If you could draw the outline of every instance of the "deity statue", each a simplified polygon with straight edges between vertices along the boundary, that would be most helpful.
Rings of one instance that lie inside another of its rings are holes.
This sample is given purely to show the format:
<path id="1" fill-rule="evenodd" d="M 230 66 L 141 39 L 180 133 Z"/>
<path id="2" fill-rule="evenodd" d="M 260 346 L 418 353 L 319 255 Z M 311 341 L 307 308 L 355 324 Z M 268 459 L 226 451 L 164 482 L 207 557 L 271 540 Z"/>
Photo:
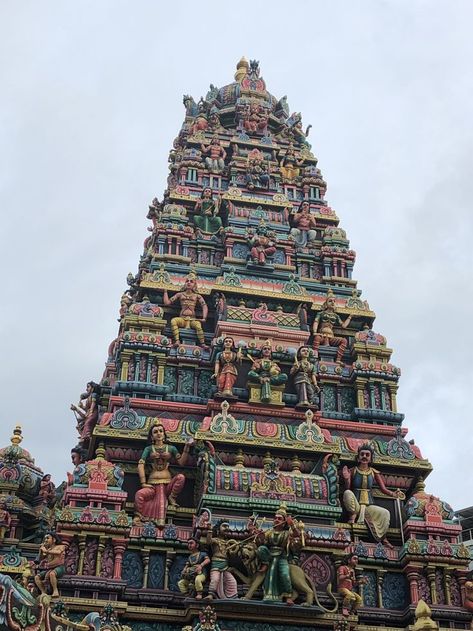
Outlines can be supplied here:
<path id="1" fill-rule="evenodd" d="M 286 383 L 288 376 L 281 372 L 281 368 L 278 365 L 272 358 L 272 350 L 271 341 L 267 340 L 261 348 L 260 354 L 260 358 L 254 359 L 249 356 L 253 364 L 251 369 L 248 373 L 248 381 L 260 384 L 260 399 L 261 403 L 270 403 L 272 398 L 272 386 L 278 386 Z"/>
<path id="2" fill-rule="evenodd" d="M 260 265 L 265 265 L 268 258 L 274 255 L 276 251 L 275 240 L 271 239 L 265 226 L 259 226 L 256 231 L 256 234 L 251 237 L 249 241 L 250 249 L 250 257 L 253 264 Z"/>
<path id="3" fill-rule="evenodd" d="M 352 318 L 351 313 L 343 322 L 336 312 L 335 307 L 335 299 L 330 289 L 321 310 L 316 316 L 313 325 L 313 332 L 314 336 L 313 345 L 313 349 L 318 357 L 318 350 L 320 345 L 325 345 L 338 347 L 336 362 L 342 363 L 343 354 L 347 346 L 347 339 L 335 336 L 334 331 L 334 326 L 337 325 L 344 329 L 348 326 Z"/>
<path id="4" fill-rule="evenodd" d="M 234 341 L 230 336 L 223 339 L 223 350 L 217 354 L 215 364 L 214 373 L 213 377 L 217 380 L 217 391 L 214 397 L 225 398 L 234 398 L 233 388 L 238 376 L 238 366 L 241 362 L 242 357 L 241 348 L 235 350 Z"/>
<path id="5" fill-rule="evenodd" d="M 223 231 L 223 226 L 222 221 L 218 214 L 221 197 L 219 196 L 214 201 L 212 190 L 209 186 L 203 189 L 200 199 L 195 203 L 195 209 L 199 214 L 194 215 L 194 223 L 196 227 L 196 232 L 215 235 Z"/>
<path id="6" fill-rule="evenodd" d="M 267 135 L 268 122 L 269 118 L 266 110 L 257 103 L 253 103 L 246 105 L 242 112 L 243 129 L 250 134 L 259 133 L 263 135 Z"/>
<path id="7" fill-rule="evenodd" d="M 205 339 L 202 327 L 202 323 L 206 321 L 208 313 L 208 308 L 203 297 L 198 293 L 196 277 L 190 274 L 186 279 L 184 286 L 180 291 L 169 298 L 167 290 L 164 290 L 163 300 L 164 306 L 169 306 L 178 301 L 181 307 L 179 316 L 171 319 L 171 328 L 174 341 L 176 345 L 180 344 L 179 328 L 192 328 L 196 333 L 200 345 L 205 345 Z M 196 305 L 200 305 L 202 312 L 202 319 L 196 318 Z"/>
<path id="8" fill-rule="evenodd" d="M 98 420 L 98 406 L 101 390 L 99 384 L 91 381 L 86 384 L 86 392 L 80 395 L 80 400 L 79 405 L 71 404 L 70 408 L 75 414 L 77 422 L 77 429 L 80 435 L 79 443 L 84 445 L 90 438 L 94 428 Z"/>
<path id="9" fill-rule="evenodd" d="M 201 551 L 198 541 L 191 537 L 187 542 L 188 549 L 190 553 L 186 563 L 183 568 L 181 573 L 181 577 L 178 583 L 178 587 L 181 593 L 190 595 L 193 592 L 195 592 L 195 598 L 200 600 L 203 596 L 203 590 L 207 575 L 207 570 L 205 569 L 211 562 L 207 552 Z"/>
<path id="10" fill-rule="evenodd" d="M 236 544 L 235 540 L 229 539 L 229 523 L 221 519 L 207 535 L 207 543 L 212 552 L 211 561 L 209 593 L 206 599 L 221 598 L 237 598 L 237 582 L 230 570 L 228 561 L 229 551 Z"/>
<path id="11" fill-rule="evenodd" d="M 47 474 L 43 476 L 40 482 L 40 487 L 38 495 L 41 499 L 43 504 L 51 508 L 54 504 L 56 499 L 56 488 L 54 484 L 51 480 L 51 474 Z"/>
<path id="12" fill-rule="evenodd" d="M 210 155 L 204 159 L 208 170 L 212 173 L 218 174 L 224 172 L 225 165 L 226 151 L 220 143 L 218 136 L 214 136 L 212 139 L 210 144 L 206 146 L 202 143 L 201 148 L 203 155 L 208 154 Z"/>
<path id="13" fill-rule="evenodd" d="M 6 509 L 3 503 L 0 506 L 0 543 L 2 542 L 6 534 L 10 529 L 12 520 L 10 512 Z"/>
<path id="14" fill-rule="evenodd" d="M 471 613 L 473 613 L 473 581 L 470 580 L 465 582 L 465 588 L 464 607 Z"/>
<path id="15" fill-rule="evenodd" d="M 342 608 L 342 615 L 347 616 L 351 614 L 356 615 L 358 608 L 363 605 L 363 600 L 360 594 L 354 591 L 355 586 L 363 584 L 364 579 L 358 579 L 356 575 L 355 570 L 359 560 L 357 554 L 349 554 L 345 563 L 339 566 L 337 570 L 337 585 L 339 595 L 343 597 Z"/>
<path id="16" fill-rule="evenodd" d="M 294 521 L 287 513 L 285 506 L 281 505 L 275 514 L 272 528 L 258 534 L 255 543 L 260 544 L 257 550 L 258 557 L 266 567 L 266 570 L 263 583 L 264 601 L 275 602 L 283 601 L 288 605 L 294 605 L 289 558 L 294 544 L 300 546 L 302 534 L 299 523 Z"/>
<path id="17" fill-rule="evenodd" d="M 42 594 L 46 594 L 46 582 L 50 583 L 52 590 L 52 598 L 58 598 L 59 594 L 57 580 L 65 574 L 65 554 L 66 546 L 62 543 L 61 539 L 56 532 L 52 531 L 45 535 L 43 542 L 39 549 L 38 557 L 36 562 L 38 570 L 35 576 L 35 583 Z"/>
<path id="18" fill-rule="evenodd" d="M 300 247 L 306 247 L 314 244 L 317 237 L 316 226 L 316 221 L 310 212 L 310 205 L 308 201 L 302 201 L 297 212 L 293 213 L 290 218 L 291 229 L 290 234 L 296 245 Z"/>
<path id="19" fill-rule="evenodd" d="M 295 407 L 309 407 L 318 404 L 316 394 L 320 391 L 317 381 L 316 374 L 316 367 L 310 358 L 311 350 L 308 346 L 301 346 L 298 350 L 292 367 L 290 373 L 293 377 L 294 384 L 298 395 L 298 401 Z"/>
<path id="20" fill-rule="evenodd" d="M 386 536 L 390 523 L 390 512 L 385 508 L 374 504 L 373 489 L 375 482 L 385 495 L 397 499 L 405 499 L 405 494 L 401 490 L 391 491 L 386 487 L 383 476 L 371 466 L 374 454 L 373 447 L 367 443 L 359 447 L 357 455 L 357 465 L 349 470 L 347 466 L 342 467 L 342 476 L 346 489 L 343 495 L 343 503 L 349 514 L 349 523 L 366 523 L 376 541 L 380 541 L 388 547 L 393 548 Z"/>
<path id="21" fill-rule="evenodd" d="M 246 172 L 246 182 L 249 189 L 251 190 L 257 187 L 264 188 L 268 188 L 270 178 L 268 168 L 263 155 L 259 150 L 255 149 L 248 154 L 248 158 Z"/>
<path id="22" fill-rule="evenodd" d="M 159 527 L 164 527 L 168 505 L 177 506 L 177 497 L 184 487 L 186 477 L 181 473 L 172 476 L 169 468 L 172 461 L 183 465 L 187 463 L 190 447 L 193 443 L 192 439 L 187 442 L 181 455 L 175 446 L 169 444 L 164 426 L 158 422 L 151 426 L 148 435 L 148 445 L 144 450 L 138 464 L 138 474 L 142 488 L 135 494 L 136 521 L 155 521 Z M 151 465 L 151 473 L 146 477 L 146 465 Z"/>
<path id="23" fill-rule="evenodd" d="M 300 168 L 304 163 L 304 158 L 299 158 L 296 156 L 294 147 L 291 141 L 288 147 L 285 154 L 280 162 L 280 169 L 284 179 L 291 181 L 298 177 L 300 172 Z"/>

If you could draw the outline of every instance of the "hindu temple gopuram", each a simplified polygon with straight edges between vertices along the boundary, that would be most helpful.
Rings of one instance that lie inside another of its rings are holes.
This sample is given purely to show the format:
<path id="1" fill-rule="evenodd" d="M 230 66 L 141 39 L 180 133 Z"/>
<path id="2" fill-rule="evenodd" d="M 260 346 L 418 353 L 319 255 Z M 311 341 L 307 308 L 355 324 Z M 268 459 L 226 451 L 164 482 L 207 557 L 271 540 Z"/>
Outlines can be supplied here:
<path id="1" fill-rule="evenodd" d="M 150 223 L 140 260 L 120 300 L 118 333 L 108 348 L 104 375 L 84 375 L 83 392 L 64 414 L 77 429 L 67 481 L 57 486 L 20 443 L 29 441 L 20 427 L 12 428 L 11 444 L 0 450 L 0 628 L 17 630 L 204 631 L 383 631 L 433 629 L 470 629 L 473 609 L 473 584 L 468 573 L 469 553 L 460 538 L 461 529 L 448 503 L 425 492 L 424 481 L 433 468 L 408 433 L 395 401 L 401 371 L 390 362 L 391 351 L 384 336 L 374 330 L 375 315 L 353 276 L 355 256 L 337 215 L 326 200 L 326 186 L 300 113 L 291 113 L 286 96 L 274 97 L 267 89 L 257 61 L 240 60 L 232 84 L 210 88 L 205 98 L 184 97 L 184 120 L 169 155 L 169 175 L 163 197 L 152 199 L 147 216 Z"/>

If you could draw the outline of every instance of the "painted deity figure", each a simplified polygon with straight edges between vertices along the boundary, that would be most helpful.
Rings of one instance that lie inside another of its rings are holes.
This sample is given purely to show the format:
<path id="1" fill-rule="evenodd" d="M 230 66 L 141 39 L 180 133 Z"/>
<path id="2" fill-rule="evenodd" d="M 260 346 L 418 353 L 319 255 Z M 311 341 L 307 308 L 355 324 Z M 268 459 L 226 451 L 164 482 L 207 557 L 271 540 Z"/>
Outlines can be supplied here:
<path id="1" fill-rule="evenodd" d="M 320 390 L 317 382 L 316 373 L 316 367 L 310 358 L 311 350 L 308 346 L 304 346 L 298 349 L 290 374 L 292 375 L 295 387 L 297 392 L 298 400 L 296 407 L 309 407 L 313 405 L 317 405 L 317 394 Z"/>
<path id="2" fill-rule="evenodd" d="M 230 570 L 228 561 L 229 551 L 235 546 L 236 542 L 229 538 L 229 523 L 221 519 L 207 535 L 207 543 L 211 550 L 211 562 L 209 591 L 207 599 L 220 598 L 237 598 L 237 582 Z"/>
<path id="3" fill-rule="evenodd" d="M 12 520 L 10 512 L 4 507 L 3 503 L 0 507 L 0 542 L 4 540 L 6 533 L 10 530 Z"/>
<path id="4" fill-rule="evenodd" d="M 310 212 L 310 205 L 308 201 L 302 201 L 297 211 L 292 216 L 290 222 L 292 226 L 290 234 L 296 245 L 300 247 L 305 247 L 313 245 L 317 237 L 316 226 L 316 221 Z"/>
<path id="5" fill-rule="evenodd" d="M 267 134 L 268 116 L 265 110 L 257 103 L 247 104 L 242 115 L 244 130 L 250 133 L 256 133 Z"/>
<path id="6" fill-rule="evenodd" d="M 217 380 L 217 391 L 214 397 L 223 397 L 234 398 L 233 388 L 238 376 L 238 364 L 240 364 L 242 358 L 241 349 L 235 350 L 234 341 L 230 336 L 223 339 L 223 350 L 217 354 L 215 364 L 213 377 Z"/>
<path id="7" fill-rule="evenodd" d="M 66 547 L 62 542 L 60 537 L 54 532 L 48 532 L 45 536 L 39 550 L 37 561 L 37 565 L 38 571 L 35 576 L 35 583 L 42 594 L 46 594 L 46 581 L 51 585 L 53 598 L 58 598 L 59 594 L 57 581 L 65 572 L 65 553 Z"/>
<path id="8" fill-rule="evenodd" d="M 355 570 L 359 560 L 357 554 L 350 554 L 347 558 L 345 563 L 339 566 L 337 570 L 337 586 L 338 592 L 343 599 L 342 604 L 342 615 L 347 616 L 351 613 L 356 615 L 358 608 L 363 605 L 363 598 L 354 589 L 358 584 L 362 584 L 363 580 L 356 577 Z"/>
<path id="9" fill-rule="evenodd" d="M 253 264 L 260 265 L 265 265 L 268 258 L 274 255 L 276 251 L 275 242 L 268 235 L 266 228 L 261 227 L 257 229 L 256 234 L 252 236 L 249 242 L 250 246 L 250 257 Z"/>
<path id="10" fill-rule="evenodd" d="M 160 423 L 156 423 L 150 428 L 148 436 L 148 445 L 144 450 L 138 464 L 138 474 L 142 488 L 135 494 L 135 509 L 137 521 L 155 521 L 159 528 L 164 526 L 168 505 L 176 506 L 178 496 L 185 484 L 185 476 L 181 473 L 172 476 L 169 467 L 172 462 L 176 462 L 183 466 L 187 463 L 190 447 L 193 443 L 192 439 L 187 442 L 181 455 L 175 446 L 169 444 L 164 426 Z M 150 465 L 151 470 L 147 478 L 146 476 L 146 465 Z"/>
<path id="11" fill-rule="evenodd" d="M 209 145 L 201 144 L 201 150 L 204 155 L 209 154 L 209 156 L 205 158 L 205 164 L 210 172 L 218 174 L 223 172 L 225 168 L 226 151 L 221 145 L 218 137 L 214 136 Z"/>
<path id="12" fill-rule="evenodd" d="M 80 402 L 77 404 L 71 404 L 70 408 L 75 414 L 77 422 L 77 426 L 80 436 L 79 440 L 80 444 L 86 443 L 90 438 L 98 419 L 98 404 L 100 396 L 100 385 L 90 380 L 86 386 L 86 392 L 80 396 Z"/>
<path id="13" fill-rule="evenodd" d="M 206 321 L 208 313 L 208 308 L 203 297 L 199 293 L 197 287 L 197 282 L 194 276 L 190 275 L 186 278 L 184 286 L 180 291 L 169 298 L 167 290 L 164 290 L 163 300 L 164 306 L 169 306 L 178 301 L 181 307 L 179 316 L 171 319 L 171 329 L 175 345 L 180 345 L 179 328 L 192 328 L 196 333 L 200 345 L 205 345 L 205 339 L 202 327 L 202 323 Z M 198 304 L 202 310 L 202 319 L 196 318 L 196 310 Z"/>
<path id="14" fill-rule="evenodd" d="M 289 181 L 293 181 L 298 176 L 300 172 L 300 168 L 304 163 L 304 159 L 296 156 L 293 144 L 291 142 L 288 147 L 285 154 L 280 162 L 280 169 L 284 179 Z"/>
<path id="15" fill-rule="evenodd" d="M 265 162 L 262 153 L 255 149 L 248 157 L 248 162 L 246 172 L 246 180 L 248 188 L 251 190 L 256 187 L 267 188 L 269 184 L 270 178 L 268 170 L 268 167 Z"/>
<path id="16" fill-rule="evenodd" d="M 347 339 L 335 336 L 334 331 L 334 326 L 339 326 L 344 329 L 349 325 L 352 317 L 351 314 L 343 321 L 336 312 L 335 307 L 335 299 L 332 292 L 329 290 L 326 300 L 322 306 L 322 310 L 318 313 L 314 321 L 313 328 L 314 339 L 313 342 L 313 348 L 318 357 L 318 350 L 321 345 L 333 346 L 338 348 L 336 360 L 338 363 L 342 363 L 343 354 L 347 346 Z"/>
<path id="17" fill-rule="evenodd" d="M 301 534 L 297 525 L 287 513 L 285 506 L 281 505 L 275 514 L 272 528 L 258 534 L 255 541 L 260 544 L 257 550 L 257 556 L 266 568 L 263 584 L 264 601 L 277 602 L 283 601 L 289 605 L 294 605 L 293 588 L 290 570 L 290 557 L 294 544 L 300 544 Z"/>
<path id="18" fill-rule="evenodd" d="M 385 495 L 394 498 L 405 499 L 405 495 L 399 489 L 392 491 L 387 488 L 382 475 L 372 465 L 374 452 L 370 444 L 360 445 L 358 450 L 356 466 L 350 469 L 345 465 L 342 469 L 342 476 L 345 486 L 343 497 L 343 503 L 349 514 L 349 523 L 366 523 L 376 541 L 380 541 L 388 547 L 393 547 L 385 537 L 390 524 L 390 512 L 385 508 L 374 504 L 373 491 L 375 483 Z"/>
<path id="19" fill-rule="evenodd" d="M 223 231 L 222 219 L 218 216 L 218 212 L 221 199 L 219 196 L 216 200 L 213 197 L 212 189 L 209 186 L 203 189 L 200 199 L 195 203 L 195 209 L 199 214 L 194 215 L 194 222 L 197 232 L 200 232 L 204 234 L 217 234 Z"/>
<path id="20" fill-rule="evenodd" d="M 204 586 L 207 576 L 207 567 L 211 562 L 207 553 L 200 550 L 198 541 L 191 537 L 186 544 L 190 553 L 181 573 L 181 577 L 178 583 L 179 590 L 184 594 L 190 594 L 195 591 L 195 599 L 202 599 Z"/>
<path id="21" fill-rule="evenodd" d="M 465 588 L 464 607 L 471 613 L 473 613 L 473 581 L 470 580 L 465 582 Z"/>
<path id="22" fill-rule="evenodd" d="M 272 358 L 272 347 L 269 339 L 263 345 L 260 352 L 260 356 L 257 360 L 250 357 L 253 363 L 251 370 L 248 373 L 248 381 L 254 383 L 260 384 L 260 401 L 263 403 L 270 403 L 272 398 L 272 386 L 277 386 L 285 384 L 287 380 L 287 375 L 281 372 L 281 368 L 278 365 Z"/>
<path id="23" fill-rule="evenodd" d="M 56 498 L 55 491 L 56 493 L 56 488 L 54 484 L 51 480 L 51 474 L 47 474 L 43 476 L 40 482 L 40 486 L 38 494 L 41 499 L 43 504 L 50 507 L 54 504 Z"/>

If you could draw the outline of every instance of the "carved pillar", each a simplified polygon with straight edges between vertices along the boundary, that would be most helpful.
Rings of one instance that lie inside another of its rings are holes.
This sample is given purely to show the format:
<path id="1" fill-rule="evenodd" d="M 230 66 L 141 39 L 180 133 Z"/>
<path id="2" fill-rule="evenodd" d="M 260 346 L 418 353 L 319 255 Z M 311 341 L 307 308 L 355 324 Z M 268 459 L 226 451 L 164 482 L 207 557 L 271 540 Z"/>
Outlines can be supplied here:
<path id="1" fill-rule="evenodd" d="M 126 542 L 122 540 L 114 540 L 113 545 L 115 558 L 114 560 L 113 579 L 120 579 L 121 577 L 122 562 L 125 549 L 126 549 Z"/>
<path id="2" fill-rule="evenodd" d="M 445 605 L 452 605 L 451 598 L 451 582 L 452 578 L 451 573 L 452 572 L 451 568 L 444 567 L 443 570 L 443 581 L 445 596 Z"/>
<path id="3" fill-rule="evenodd" d="M 95 573 L 96 576 L 100 576 L 102 563 L 102 558 L 103 552 L 105 548 L 105 539 L 102 535 L 99 539 L 96 562 Z"/>
<path id="4" fill-rule="evenodd" d="M 167 590 L 169 589 L 169 577 L 170 569 L 175 558 L 175 553 L 171 551 L 167 551 L 166 554 L 165 570 L 164 583 L 164 589 Z"/>
<path id="5" fill-rule="evenodd" d="M 391 409 L 393 412 L 397 412 L 397 405 L 396 394 L 397 390 L 396 386 L 394 386 L 390 384 L 388 384 L 388 390 L 390 395 L 391 403 Z"/>
<path id="6" fill-rule="evenodd" d="M 149 549 L 143 549 L 141 552 L 143 564 L 143 588 L 147 588 L 148 581 L 149 567 L 150 553 Z"/>
<path id="7" fill-rule="evenodd" d="M 364 388 L 366 381 L 364 380 L 357 380 L 355 384 L 357 400 L 357 407 L 359 408 L 363 408 L 365 407 L 364 402 Z"/>
<path id="8" fill-rule="evenodd" d="M 121 369 L 120 380 L 123 381 L 127 381 L 128 372 L 131 355 L 128 353 L 122 353 L 121 356 L 121 364 L 122 362 Z"/>
<path id="9" fill-rule="evenodd" d="M 377 588 L 378 602 L 378 606 L 379 608 L 383 608 L 383 603 L 382 588 L 386 571 L 386 570 L 377 569 L 376 573 L 377 577 Z"/>
<path id="10" fill-rule="evenodd" d="M 410 594 L 411 603 L 416 605 L 420 599 L 419 590 L 419 582 L 421 567 L 414 565 L 408 565 L 406 568 L 406 575 L 409 582 Z"/>
<path id="11" fill-rule="evenodd" d="M 430 587 L 431 596 L 432 602 L 434 605 L 438 603 L 437 591 L 436 587 L 435 578 L 435 570 L 436 570 L 435 566 L 429 565 L 427 567 L 427 575 Z"/>
<path id="12" fill-rule="evenodd" d="M 80 535 L 79 537 L 79 541 L 78 545 L 79 549 L 79 558 L 77 574 L 82 576 L 83 570 L 84 561 L 84 557 L 86 546 L 86 536 L 84 535 Z"/>

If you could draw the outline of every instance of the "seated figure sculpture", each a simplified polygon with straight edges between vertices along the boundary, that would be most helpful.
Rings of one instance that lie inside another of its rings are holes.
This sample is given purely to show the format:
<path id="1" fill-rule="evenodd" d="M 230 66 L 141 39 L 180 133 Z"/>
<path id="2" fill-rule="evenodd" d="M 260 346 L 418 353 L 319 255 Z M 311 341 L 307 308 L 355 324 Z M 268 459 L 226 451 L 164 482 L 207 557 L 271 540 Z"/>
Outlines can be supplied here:
<path id="1" fill-rule="evenodd" d="M 195 599 L 202 599 L 204 586 L 207 576 L 207 567 L 211 562 L 207 552 L 201 551 L 198 541 L 191 537 L 187 542 L 187 546 L 190 553 L 181 573 L 181 577 L 178 583 L 178 587 L 181 593 L 190 595 L 195 592 Z"/>
<path id="2" fill-rule="evenodd" d="M 209 154 L 209 156 L 205 158 L 205 163 L 208 170 L 212 173 L 219 174 L 223 172 L 225 168 L 226 151 L 220 143 L 218 136 L 214 136 L 209 145 L 201 145 L 202 154 Z"/>
<path id="3" fill-rule="evenodd" d="M 272 357 L 272 348 L 271 341 L 267 340 L 261 348 L 259 359 L 254 359 L 250 357 L 253 363 L 251 370 L 248 373 L 248 383 L 256 383 L 260 385 L 260 403 L 270 403 L 272 399 L 272 386 L 279 386 L 285 384 L 287 380 L 287 375 L 281 372 L 281 369 Z"/>
<path id="4" fill-rule="evenodd" d="M 36 585 L 42 594 L 46 594 L 46 585 L 48 581 L 51 586 L 53 599 L 59 597 L 58 585 L 57 581 L 65 572 L 65 553 L 66 547 L 62 542 L 60 537 L 53 531 L 46 534 L 40 547 L 38 557 L 36 562 L 38 570 L 34 580 Z"/>
<path id="5" fill-rule="evenodd" d="M 337 572 L 337 584 L 338 592 L 343 599 L 342 606 L 342 615 L 347 616 L 351 613 L 356 614 L 359 607 L 363 605 L 363 598 L 354 590 L 357 585 L 363 584 L 364 578 L 357 578 L 355 571 L 358 561 L 358 556 L 355 554 L 349 554 L 345 563 L 339 566 Z"/>
<path id="6" fill-rule="evenodd" d="M 158 527 L 164 527 L 168 505 L 177 505 L 177 497 L 184 487 L 186 477 L 181 473 L 172 476 L 169 468 L 172 460 L 184 466 L 187 461 L 192 440 L 187 442 L 181 455 L 175 446 L 169 444 L 164 426 L 158 422 L 151 426 L 148 436 L 148 445 L 144 450 L 138 464 L 138 474 L 142 488 L 135 494 L 135 501 L 136 521 L 155 521 Z M 146 477 L 146 464 L 151 465 L 151 473 Z"/>
<path id="7" fill-rule="evenodd" d="M 305 247 L 314 245 L 317 236 L 316 227 L 316 221 L 310 212 L 310 205 L 308 201 L 302 201 L 297 211 L 291 216 L 290 220 L 291 228 L 290 235 L 297 247 Z"/>
<path id="8" fill-rule="evenodd" d="M 223 231 L 223 226 L 222 221 L 218 214 L 221 198 L 219 197 L 215 200 L 213 197 L 212 190 L 209 186 L 203 189 L 200 199 L 198 199 L 195 205 L 195 209 L 199 214 L 194 215 L 194 224 L 198 233 L 216 235 Z"/>
<path id="9" fill-rule="evenodd" d="M 169 298 L 167 290 L 164 289 L 163 302 L 165 306 L 169 306 L 178 301 L 181 307 L 179 316 L 171 319 L 171 328 L 174 341 L 176 345 L 180 344 L 179 328 L 192 328 L 196 333 L 200 345 L 205 345 L 205 340 L 202 323 L 206 321 L 208 313 L 208 308 L 203 297 L 198 292 L 196 279 L 194 275 L 190 274 L 186 279 L 184 286 L 180 291 Z M 198 304 L 202 310 L 202 318 L 198 319 L 196 315 L 196 308 Z"/>
<path id="10" fill-rule="evenodd" d="M 313 344 L 313 349 L 318 357 L 318 350 L 321 345 L 325 345 L 338 347 L 336 361 L 342 364 L 343 355 L 348 343 L 346 339 L 334 335 L 334 326 L 337 325 L 344 329 L 348 326 L 352 318 L 351 313 L 343 322 L 336 312 L 335 307 L 335 299 L 333 293 L 329 290 L 326 300 L 322 306 L 322 310 L 318 313 L 314 321 L 313 328 L 314 337 Z"/>

